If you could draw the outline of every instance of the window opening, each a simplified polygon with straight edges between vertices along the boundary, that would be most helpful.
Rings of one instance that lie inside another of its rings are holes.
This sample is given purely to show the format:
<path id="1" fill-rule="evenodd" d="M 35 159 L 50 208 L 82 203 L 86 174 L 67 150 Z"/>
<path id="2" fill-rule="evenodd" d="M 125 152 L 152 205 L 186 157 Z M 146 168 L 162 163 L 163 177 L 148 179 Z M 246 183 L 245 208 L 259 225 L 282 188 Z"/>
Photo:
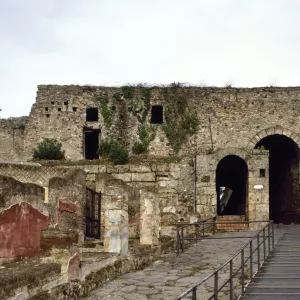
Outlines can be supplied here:
<path id="1" fill-rule="evenodd" d="M 90 121 L 95 122 L 93 121 L 98 121 L 98 108 L 87 108 L 86 111 L 86 121 Z"/>

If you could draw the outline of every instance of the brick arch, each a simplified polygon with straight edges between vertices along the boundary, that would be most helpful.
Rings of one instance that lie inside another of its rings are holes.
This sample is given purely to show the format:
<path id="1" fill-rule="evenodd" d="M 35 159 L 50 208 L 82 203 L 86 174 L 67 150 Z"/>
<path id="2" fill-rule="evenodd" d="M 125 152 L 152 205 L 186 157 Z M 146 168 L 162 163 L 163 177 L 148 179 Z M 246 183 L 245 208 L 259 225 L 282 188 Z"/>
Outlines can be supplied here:
<path id="1" fill-rule="evenodd" d="M 231 147 L 233 148 L 227 148 L 219 150 L 216 152 L 215 152 L 210 161 L 210 165 L 216 167 L 221 160 L 227 156 L 232 155 L 238 156 L 239 157 L 245 161 L 248 166 L 248 162 L 251 158 L 251 157 L 250 153 L 246 150 L 241 148 L 237 148 Z"/>
<path id="2" fill-rule="evenodd" d="M 283 135 L 293 140 L 298 146 L 300 149 L 300 135 L 288 129 L 284 128 L 280 126 L 274 126 L 276 127 L 272 127 L 262 130 L 253 137 L 252 138 L 249 142 L 247 146 L 248 149 L 254 149 L 256 144 L 261 140 L 266 137 L 274 134 Z"/>

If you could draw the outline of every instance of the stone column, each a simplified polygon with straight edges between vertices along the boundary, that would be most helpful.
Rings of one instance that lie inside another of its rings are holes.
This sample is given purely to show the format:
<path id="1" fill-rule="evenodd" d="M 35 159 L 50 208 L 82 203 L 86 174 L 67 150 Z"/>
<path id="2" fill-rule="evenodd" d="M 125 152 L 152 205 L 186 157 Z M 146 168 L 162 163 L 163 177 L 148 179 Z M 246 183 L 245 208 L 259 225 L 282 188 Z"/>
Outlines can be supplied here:
<path id="1" fill-rule="evenodd" d="M 103 197 L 105 201 L 105 223 L 104 250 L 108 252 L 120 253 L 122 257 L 127 256 L 128 248 L 128 192 L 126 184 L 122 181 L 117 179 L 110 179 L 106 181 L 105 194 Z"/>
<path id="2" fill-rule="evenodd" d="M 140 222 L 140 244 L 149 245 L 153 245 L 158 243 L 159 231 L 160 221 L 159 223 L 158 206 L 157 199 L 155 189 L 150 187 L 148 188 L 144 188 L 140 190 L 141 213 Z"/>

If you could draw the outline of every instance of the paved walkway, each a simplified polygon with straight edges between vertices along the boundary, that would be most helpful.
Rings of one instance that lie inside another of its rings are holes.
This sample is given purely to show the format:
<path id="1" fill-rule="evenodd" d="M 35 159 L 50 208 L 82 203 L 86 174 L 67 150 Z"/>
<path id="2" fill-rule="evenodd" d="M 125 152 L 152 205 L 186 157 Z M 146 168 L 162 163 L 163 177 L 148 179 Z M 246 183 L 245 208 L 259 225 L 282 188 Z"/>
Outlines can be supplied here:
<path id="1" fill-rule="evenodd" d="M 213 272 L 213 270 L 225 262 L 232 256 L 249 240 L 249 236 L 253 236 L 256 232 L 250 231 L 243 232 L 227 233 L 218 236 L 233 238 L 233 239 L 207 239 L 201 241 L 184 252 L 177 257 L 175 253 L 170 253 L 163 257 L 162 260 L 155 262 L 152 266 L 140 271 L 126 274 L 106 284 L 92 292 L 91 296 L 84 299 L 95 300 L 108 300 L 112 299 L 117 300 L 143 300 L 160 299 L 169 300 L 173 299 L 184 291 L 193 284 L 200 281 L 204 277 Z M 198 288 L 198 295 L 201 295 L 201 299 L 205 299 L 213 290 L 211 281 Z M 284 227 L 280 227 L 275 230 L 275 239 L 277 240 L 282 235 Z M 245 238 L 234 238 L 238 236 L 242 236 Z M 225 273 L 220 275 L 228 276 Z"/>

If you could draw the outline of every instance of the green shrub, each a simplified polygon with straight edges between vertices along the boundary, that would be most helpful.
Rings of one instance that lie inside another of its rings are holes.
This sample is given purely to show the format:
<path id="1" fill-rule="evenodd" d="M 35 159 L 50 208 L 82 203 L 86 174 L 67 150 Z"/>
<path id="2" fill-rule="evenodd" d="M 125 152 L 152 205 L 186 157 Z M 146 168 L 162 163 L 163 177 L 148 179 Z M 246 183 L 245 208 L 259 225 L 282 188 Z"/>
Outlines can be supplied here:
<path id="1" fill-rule="evenodd" d="M 65 151 L 62 150 L 62 144 L 60 143 L 55 139 L 52 139 L 46 138 L 41 142 L 36 146 L 38 147 L 33 150 L 33 159 L 57 160 L 61 160 L 65 159 Z"/>
<path id="2" fill-rule="evenodd" d="M 18 129 L 23 130 L 25 130 L 25 124 L 24 123 L 20 123 L 18 126 Z"/>
<path id="3" fill-rule="evenodd" d="M 129 159 L 129 155 L 127 150 L 119 141 L 115 140 L 103 140 L 100 144 L 98 151 L 99 154 L 104 157 L 108 157 L 114 164 L 123 164 L 127 163 Z"/>
<path id="4" fill-rule="evenodd" d="M 141 154 L 147 151 L 147 146 L 144 144 L 140 142 L 135 142 L 133 146 L 132 147 L 132 152 L 137 155 L 140 154 Z"/>

